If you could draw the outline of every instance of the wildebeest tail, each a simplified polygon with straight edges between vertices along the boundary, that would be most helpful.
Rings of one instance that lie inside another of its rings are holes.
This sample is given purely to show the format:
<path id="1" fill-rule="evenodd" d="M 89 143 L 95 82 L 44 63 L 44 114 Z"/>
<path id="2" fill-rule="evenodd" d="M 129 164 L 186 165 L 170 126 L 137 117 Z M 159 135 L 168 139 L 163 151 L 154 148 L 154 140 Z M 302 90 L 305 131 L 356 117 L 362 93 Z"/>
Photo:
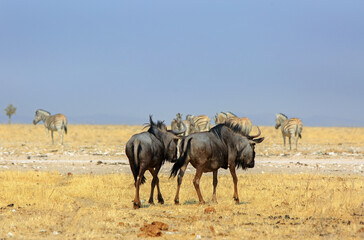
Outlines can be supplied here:
<path id="1" fill-rule="evenodd" d="M 193 138 L 191 138 L 187 140 L 187 144 L 184 138 L 181 143 L 182 147 L 182 148 L 180 156 L 177 160 L 175 164 L 173 166 L 171 172 L 170 177 L 175 177 L 180 169 L 185 163 L 187 156 L 188 150 L 190 147 L 190 143 L 192 139 Z"/>
<path id="2" fill-rule="evenodd" d="M 139 141 L 135 141 L 133 152 L 133 161 L 130 161 L 132 172 L 134 177 L 135 183 L 136 185 L 137 178 L 139 174 L 140 167 L 139 162 L 139 153 L 141 146 Z M 146 182 L 146 177 L 145 179 L 144 175 L 141 181 L 141 185 L 142 184 Z"/>

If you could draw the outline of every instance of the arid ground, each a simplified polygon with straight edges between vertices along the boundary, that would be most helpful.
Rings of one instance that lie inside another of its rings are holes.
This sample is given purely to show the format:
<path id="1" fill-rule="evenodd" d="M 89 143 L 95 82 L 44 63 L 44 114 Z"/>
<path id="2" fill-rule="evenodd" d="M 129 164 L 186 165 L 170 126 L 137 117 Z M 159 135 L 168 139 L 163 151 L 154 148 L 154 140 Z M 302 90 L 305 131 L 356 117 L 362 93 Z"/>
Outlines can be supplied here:
<path id="1" fill-rule="evenodd" d="M 265 140 L 256 147 L 256 167 L 246 171 L 238 170 L 240 204 L 236 205 L 233 200 L 232 180 L 228 171 L 220 170 L 217 191 L 218 204 L 212 202 L 212 174 L 204 174 L 201 181 L 202 194 L 208 204 L 199 205 L 192 181 L 195 170 L 190 166 L 182 184 L 180 196 L 181 205 L 176 206 L 173 202 L 176 186 L 176 179 L 168 179 L 172 163 L 165 163 L 160 174 L 160 186 L 166 204 L 148 205 L 151 175 L 146 173 L 147 182 L 141 189 L 142 209 L 135 210 L 131 207 L 135 191 L 128 161 L 125 155 L 125 144 L 132 135 L 143 130 L 143 126 L 131 126 L 69 125 L 63 146 L 59 144 L 59 135 L 55 133 L 56 144 L 52 146 L 43 125 L 16 125 L 0 125 L 0 239 L 133 239 L 156 236 L 165 239 L 252 239 L 260 238 L 271 239 L 364 239 L 364 128 L 336 128 L 304 127 L 297 151 L 284 150 L 280 131 L 270 127 L 260 127 Z"/>

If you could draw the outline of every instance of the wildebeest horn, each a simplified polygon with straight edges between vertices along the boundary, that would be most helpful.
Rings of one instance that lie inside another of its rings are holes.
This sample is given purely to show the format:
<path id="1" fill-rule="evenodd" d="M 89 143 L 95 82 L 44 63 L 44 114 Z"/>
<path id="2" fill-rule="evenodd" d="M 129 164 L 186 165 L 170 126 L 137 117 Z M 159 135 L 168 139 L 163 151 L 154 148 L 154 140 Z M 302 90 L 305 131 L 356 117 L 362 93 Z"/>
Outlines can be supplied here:
<path id="1" fill-rule="evenodd" d="M 186 130 L 186 125 L 182 122 L 184 121 L 181 121 L 183 128 L 184 129 L 177 131 L 179 130 L 172 130 L 173 133 L 177 135 L 180 134 L 184 133 Z"/>
<path id="2" fill-rule="evenodd" d="M 258 134 L 257 135 L 253 135 L 251 137 L 251 135 L 247 137 L 250 139 L 256 138 L 257 137 L 261 135 L 261 131 L 259 127 L 257 126 L 256 126 L 258 130 Z"/>

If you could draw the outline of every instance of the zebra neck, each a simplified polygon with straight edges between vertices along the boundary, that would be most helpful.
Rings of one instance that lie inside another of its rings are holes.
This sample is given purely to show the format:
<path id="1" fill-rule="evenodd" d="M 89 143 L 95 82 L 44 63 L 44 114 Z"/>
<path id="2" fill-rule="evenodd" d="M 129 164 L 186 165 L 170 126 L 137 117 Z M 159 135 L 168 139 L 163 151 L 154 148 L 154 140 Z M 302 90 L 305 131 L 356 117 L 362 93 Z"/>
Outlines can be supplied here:
<path id="1" fill-rule="evenodd" d="M 48 120 L 50 116 L 43 115 L 42 118 L 42 119 L 44 123 L 44 125 L 47 125 L 47 120 Z"/>

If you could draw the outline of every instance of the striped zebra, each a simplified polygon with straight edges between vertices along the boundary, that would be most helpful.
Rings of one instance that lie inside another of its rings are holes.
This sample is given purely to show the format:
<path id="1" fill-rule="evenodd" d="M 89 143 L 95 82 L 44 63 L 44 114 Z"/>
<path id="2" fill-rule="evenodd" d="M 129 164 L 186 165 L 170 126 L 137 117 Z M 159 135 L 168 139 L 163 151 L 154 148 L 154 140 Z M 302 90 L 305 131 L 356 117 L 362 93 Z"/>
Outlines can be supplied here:
<path id="1" fill-rule="evenodd" d="M 223 124 L 226 122 L 230 122 L 233 126 L 238 125 L 241 129 L 243 134 L 247 136 L 249 135 L 252 129 L 252 123 L 250 119 L 246 117 L 239 118 L 239 117 L 234 114 L 230 112 L 220 112 L 214 117 L 216 125 L 219 124 Z"/>
<path id="2" fill-rule="evenodd" d="M 201 132 L 205 131 L 209 131 L 211 127 L 210 122 L 211 122 L 209 117 L 205 115 L 203 115 L 195 116 L 190 114 L 186 116 L 186 120 L 190 121 L 191 128 L 190 133 Z"/>
<path id="3" fill-rule="evenodd" d="M 285 137 L 287 136 L 289 140 L 290 149 L 291 151 L 291 137 L 295 142 L 296 146 L 296 150 L 297 150 L 297 146 L 298 138 L 302 138 L 301 133 L 302 133 L 303 125 L 301 120 L 297 118 L 293 118 L 289 119 L 288 118 L 287 116 L 281 113 L 277 114 L 276 115 L 276 123 L 275 127 L 277 130 L 280 126 L 281 128 L 284 145 L 284 147 L 286 146 L 286 142 Z"/>
<path id="4" fill-rule="evenodd" d="M 181 134 L 181 136 L 185 136 L 189 135 L 190 131 L 190 122 L 185 120 L 182 120 L 182 115 L 181 113 L 177 113 L 176 116 L 176 118 L 172 120 L 171 125 L 171 130 L 176 132 L 177 131 L 183 131 L 179 134 Z"/>
<path id="5" fill-rule="evenodd" d="M 250 119 L 246 117 L 239 118 L 237 117 L 233 117 L 235 118 L 231 118 L 226 121 L 232 124 L 232 126 L 234 126 L 238 125 L 241 129 L 242 134 L 246 136 L 250 136 L 249 135 L 252 129 L 252 123 Z"/>
<path id="6" fill-rule="evenodd" d="M 230 112 L 220 112 L 215 115 L 214 120 L 216 125 L 225 123 L 228 119 L 237 117 L 236 115 Z"/>
<path id="7" fill-rule="evenodd" d="M 61 142 L 63 146 L 63 129 L 66 135 L 67 133 L 67 120 L 66 116 L 62 114 L 58 114 L 52 115 L 47 111 L 40 109 L 38 109 L 35 113 L 35 117 L 33 121 L 34 126 L 35 125 L 42 120 L 47 131 L 47 136 L 49 139 L 49 131 L 51 131 L 52 143 L 54 144 L 53 130 L 54 131 L 58 131 L 59 134 L 61 138 Z"/>

